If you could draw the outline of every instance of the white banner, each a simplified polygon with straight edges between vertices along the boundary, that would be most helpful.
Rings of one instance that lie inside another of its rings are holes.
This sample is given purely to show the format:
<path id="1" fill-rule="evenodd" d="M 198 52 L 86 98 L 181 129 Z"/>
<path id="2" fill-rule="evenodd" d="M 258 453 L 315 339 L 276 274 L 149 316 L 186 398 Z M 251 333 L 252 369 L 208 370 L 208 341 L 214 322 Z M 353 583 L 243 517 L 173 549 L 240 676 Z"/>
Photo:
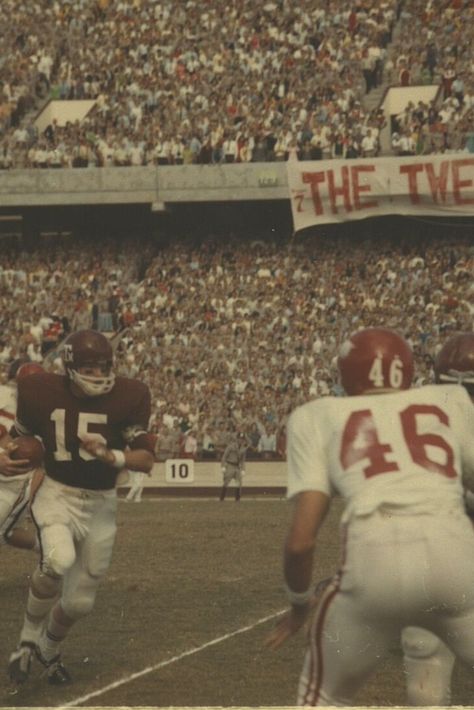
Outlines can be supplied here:
<path id="1" fill-rule="evenodd" d="M 431 155 L 433 156 L 319 161 L 303 161 L 291 160 L 287 162 L 288 180 L 295 232 L 314 225 L 347 221 L 392 214 L 452 216 L 474 215 L 474 157 L 466 153 Z"/>

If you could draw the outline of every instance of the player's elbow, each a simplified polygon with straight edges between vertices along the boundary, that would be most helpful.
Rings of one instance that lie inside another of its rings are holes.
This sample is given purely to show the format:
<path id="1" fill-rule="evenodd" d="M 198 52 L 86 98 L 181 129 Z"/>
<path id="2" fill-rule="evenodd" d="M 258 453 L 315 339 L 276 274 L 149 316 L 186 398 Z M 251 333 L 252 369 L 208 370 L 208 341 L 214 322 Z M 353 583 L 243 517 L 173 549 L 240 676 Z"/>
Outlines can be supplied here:
<path id="1" fill-rule="evenodd" d="M 143 449 L 137 449 L 126 453 L 126 467 L 133 471 L 143 472 L 149 474 L 151 471 L 155 462 L 154 456 L 150 451 Z"/>
<path id="2" fill-rule="evenodd" d="M 289 538 L 286 543 L 286 555 L 293 557 L 301 557 L 313 553 L 315 545 L 315 538 L 301 538 Z"/>
<path id="3" fill-rule="evenodd" d="M 150 473 L 153 467 L 155 460 L 153 454 L 150 452 L 143 450 L 142 454 L 143 462 L 143 466 L 139 469 L 142 471 L 146 473 Z"/>

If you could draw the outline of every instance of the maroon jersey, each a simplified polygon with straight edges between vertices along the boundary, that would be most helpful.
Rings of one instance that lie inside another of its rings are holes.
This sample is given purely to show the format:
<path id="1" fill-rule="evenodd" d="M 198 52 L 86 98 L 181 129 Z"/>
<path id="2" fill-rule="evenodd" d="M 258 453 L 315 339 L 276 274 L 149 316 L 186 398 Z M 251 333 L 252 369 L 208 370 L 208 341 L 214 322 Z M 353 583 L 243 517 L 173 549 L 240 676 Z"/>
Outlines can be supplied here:
<path id="1" fill-rule="evenodd" d="M 48 476 L 66 485 L 88 489 L 109 489 L 115 486 L 118 470 L 94 458 L 82 448 L 80 439 L 87 433 L 101 434 L 108 448 L 123 450 L 127 444 L 133 448 L 135 438 L 140 448 L 150 448 L 140 443 L 148 438 L 140 436 L 147 432 L 150 415 L 150 392 L 147 386 L 138 380 L 121 377 L 117 377 L 112 392 L 96 397 L 77 397 L 71 392 L 69 379 L 65 376 L 48 373 L 26 377 L 18 383 L 18 396 L 16 430 L 21 434 L 29 433 L 40 436 L 45 448 L 44 466 Z"/>

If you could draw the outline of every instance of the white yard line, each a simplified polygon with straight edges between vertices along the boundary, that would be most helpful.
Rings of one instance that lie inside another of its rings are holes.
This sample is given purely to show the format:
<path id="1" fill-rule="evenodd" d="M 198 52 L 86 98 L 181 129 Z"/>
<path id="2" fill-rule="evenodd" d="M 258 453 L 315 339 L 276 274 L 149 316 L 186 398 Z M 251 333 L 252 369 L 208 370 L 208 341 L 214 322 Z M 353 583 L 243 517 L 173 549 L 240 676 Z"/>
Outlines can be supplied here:
<path id="1" fill-rule="evenodd" d="M 275 618 L 283 613 L 285 608 L 260 619 L 253 623 L 239 629 L 216 638 L 198 647 L 191 649 L 171 658 L 128 675 L 104 687 L 72 700 L 59 707 L 64 708 L 78 706 L 94 698 L 102 695 L 134 680 L 141 677 L 161 669 L 213 646 L 233 637 L 251 630 L 262 624 Z"/>

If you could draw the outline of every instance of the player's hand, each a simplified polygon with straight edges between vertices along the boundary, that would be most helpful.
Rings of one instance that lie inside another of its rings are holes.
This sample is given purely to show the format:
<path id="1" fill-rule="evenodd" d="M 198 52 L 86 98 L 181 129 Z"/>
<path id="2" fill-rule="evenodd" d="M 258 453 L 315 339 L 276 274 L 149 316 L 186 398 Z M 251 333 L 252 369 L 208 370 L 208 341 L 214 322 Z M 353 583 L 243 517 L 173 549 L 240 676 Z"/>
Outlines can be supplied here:
<path id="1" fill-rule="evenodd" d="M 32 470 L 32 465 L 28 459 L 11 459 L 9 454 L 18 448 L 12 441 L 5 447 L 5 451 L 0 452 L 0 474 L 12 477 L 25 474 Z"/>
<path id="2" fill-rule="evenodd" d="M 277 649 L 290 637 L 297 633 L 307 620 L 313 604 L 309 603 L 302 606 L 294 606 L 289 609 L 279 621 L 275 627 L 266 638 L 264 642 L 265 646 L 271 649 Z"/>
<path id="3" fill-rule="evenodd" d="M 95 458 L 110 465 L 113 465 L 115 461 L 114 455 L 110 449 L 108 449 L 101 435 L 89 434 L 84 434 L 81 440 L 81 444 L 85 451 Z"/>
<path id="4" fill-rule="evenodd" d="M 292 607 L 280 620 L 273 631 L 267 637 L 265 641 L 266 646 L 273 649 L 277 648 L 283 644 L 286 640 L 300 629 L 305 623 L 313 609 L 318 605 L 322 596 L 325 591 L 333 581 L 333 577 L 329 577 L 321 580 L 314 589 L 314 593 L 306 605 L 297 607 Z"/>

